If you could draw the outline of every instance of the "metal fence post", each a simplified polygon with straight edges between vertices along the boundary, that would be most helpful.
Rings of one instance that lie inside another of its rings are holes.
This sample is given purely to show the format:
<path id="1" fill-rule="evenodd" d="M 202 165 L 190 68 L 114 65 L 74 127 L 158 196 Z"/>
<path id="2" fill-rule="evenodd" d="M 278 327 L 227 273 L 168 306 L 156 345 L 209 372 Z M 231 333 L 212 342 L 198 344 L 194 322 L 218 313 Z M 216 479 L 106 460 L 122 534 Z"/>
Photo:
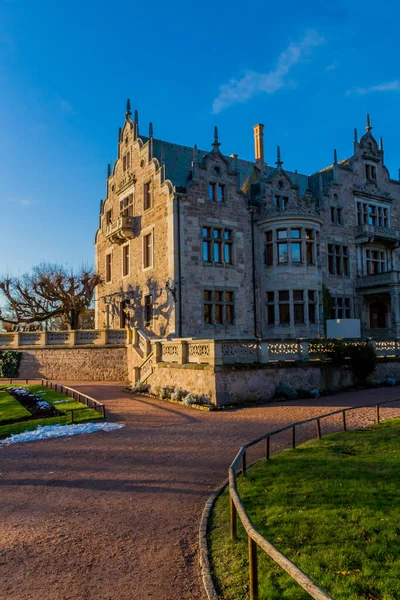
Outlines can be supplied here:
<path id="1" fill-rule="evenodd" d="M 237 512 L 236 507 L 231 496 L 230 497 L 230 536 L 233 541 L 237 538 Z"/>
<path id="2" fill-rule="evenodd" d="M 293 426 L 292 431 L 292 448 L 295 449 L 296 447 L 296 435 L 295 426 Z"/>
<path id="3" fill-rule="evenodd" d="M 317 429 L 317 433 L 318 439 L 321 439 L 322 435 L 321 434 L 321 428 L 320 419 L 317 419 L 316 422 Z"/>
<path id="4" fill-rule="evenodd" d="M 270 437 L 269 435 L 266 439 L 266 460 L 269 461 L 270 459 Z"/>
<path id="5" fill-rule="evenodd" d="M 376 406 L 376 420 L 379 425 L 380 422 L 380 407 L 378 403 Z"/>
<path id="6" fill-rule="evenodd" d="M 258 581 L 257 558 L 257 545 L 252 538 L 248 536 L 249 565 L 250 594 L 250 600 L 258 600 Z"/>
<path id="7" fill-rule="evenodd" d="M 347 430 L 346 421 L 346 412 L 344 409 L 343 414 L 343 430 L 345 431 Z"/>

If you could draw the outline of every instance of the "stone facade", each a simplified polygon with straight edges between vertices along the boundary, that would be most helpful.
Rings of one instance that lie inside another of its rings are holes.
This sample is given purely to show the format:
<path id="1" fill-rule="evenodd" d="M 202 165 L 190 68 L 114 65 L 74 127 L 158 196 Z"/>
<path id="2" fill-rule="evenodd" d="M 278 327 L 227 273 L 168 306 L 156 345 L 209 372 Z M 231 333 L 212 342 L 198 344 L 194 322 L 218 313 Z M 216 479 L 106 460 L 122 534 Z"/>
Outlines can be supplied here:
<path id="1" fill-rule="evenodd" d="M 96 309 L 96 327 L 138 327 L 151 338 L 294 338 L 323 336 L 325 318 L 360 318 L 363 335 L 388 337 L 400 335 L 399 285 L 400 183 L 392 179 L 384 163 L 383 143 L 376 143 L 368 117 L 365 134 L 359 139 L 355 131 L 353 156 L 338 162 L 335 150 L 333 164 L 310 176 L 284 169 L 279 148 L 275 167 L 270 167 L 264 160 L 262 124 L 255 127 L 256 161 L 252 162 L 222 154 L 217 130 L 209 152 L 156 140 L 150 124 L 148 137 L 140 134 L 137 113 L 133 119 L 128 105 L 124 125 L 119 134 L 117 160 L 107 179 L 106 199 L 101 203 L 100 225 L 96 235 L 96 266 L 105 283 L 97 288 Z M 325 315 L 323 311 L 323 287 L 325 291 Z"/>
<path id="2" fill-rule="evenodd" d="M 38 378 L 45 378 L 53 380 L 72 381 L 129 381 L 127 354 L 127 347 L 100 347 L 78 348 L 31 348 L 27 349 L 23 348 L 19 349 L 23 354 L 18 377 L 31 379 Z"/>

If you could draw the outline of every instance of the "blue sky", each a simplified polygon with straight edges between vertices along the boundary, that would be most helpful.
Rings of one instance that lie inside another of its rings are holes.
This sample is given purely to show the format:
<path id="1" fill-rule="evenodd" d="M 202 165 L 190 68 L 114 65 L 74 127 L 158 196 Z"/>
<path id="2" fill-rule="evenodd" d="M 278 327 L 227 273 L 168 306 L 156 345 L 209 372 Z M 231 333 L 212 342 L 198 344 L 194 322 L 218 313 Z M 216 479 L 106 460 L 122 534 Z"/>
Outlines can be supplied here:
<path id="1" fill-rule="evenodd" d="M 93 240 L 98 221 L 99 201 L 104 197 L 106 165 L 115 159 L 118 126 L 122 125 L 127 96 L 139 111 L 140 129 L 146 135 L 149 121 L 153 121 L 155 137 L 207 149 L 211 146 L 214 123 L 219 126 L 222 152 L 253 160 L 253 124 L 265 123 L 266 162 L 274 163 L 276 145 L 280 143 L 285 168 L 310 174 L 332 162 L 333 148 L 337 147 L 339 160 L 352 154 L 353 127 L 363 132 L 366 112 L 370 112 L 375 136 L 383 135 L 387 166 L 395 178 L 400 162 L 396 144 L 400 129 L 400 81 L 398 24 L 400 5 L 392 0 L 381 4 L 369 0 L 268 3 L 264 1 L 222 3 L 205 1 L 195 4 L 181 1 L 144 3 L 95 0 L 67 1 L 0 0 L 0 215 L 0 273 L 18 274 L 45 260 L 77 265 L 93 262 Z"/>

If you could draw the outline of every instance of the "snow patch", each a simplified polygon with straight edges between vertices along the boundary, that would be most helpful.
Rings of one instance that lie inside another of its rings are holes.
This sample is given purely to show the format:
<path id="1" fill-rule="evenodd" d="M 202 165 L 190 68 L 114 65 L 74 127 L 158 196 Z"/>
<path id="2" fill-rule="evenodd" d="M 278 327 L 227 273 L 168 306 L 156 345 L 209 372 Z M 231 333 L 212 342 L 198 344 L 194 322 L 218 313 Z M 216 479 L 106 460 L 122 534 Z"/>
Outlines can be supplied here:
<path id="1" fill-rule="evenodd" d="M 121 428 L 125 425 L 105 422 L 106 423 L 88 423 L 65 425 L 39 426 L 35 431 L 26 431 L 22 433 L 13 435 L 1 442 L 0 441 L 0 446 L 7 446 L 15 443 L 32 441 L 55 438 L 67 436 L 72 436 L 84 433 L 91 433 L 101 431 L 110 432 Z"/>

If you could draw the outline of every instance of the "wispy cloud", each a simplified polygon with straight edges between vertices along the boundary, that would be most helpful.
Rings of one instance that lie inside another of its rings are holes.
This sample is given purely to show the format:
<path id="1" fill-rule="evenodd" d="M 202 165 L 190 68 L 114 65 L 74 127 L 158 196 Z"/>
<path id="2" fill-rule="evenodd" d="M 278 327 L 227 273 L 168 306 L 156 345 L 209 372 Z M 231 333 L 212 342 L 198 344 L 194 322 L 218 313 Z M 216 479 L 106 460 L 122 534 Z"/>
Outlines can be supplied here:
<path id="1" fill-rule="evenodd" d="M 347 95 L 355 94 L 358 95 L 365 95 L 371 93 L 377 92 L 400 91 L 400 80 L 393 80 L 393 81 L 370 86 L 366 87 L 358 87 L 351 90 L 347 91 Z"/>
<path id="2" fill-rule="evenodd" d="M 213 101 L 212 110 L 214 114 L 218 114 L 223 110 L 237 103 L 242 103 L 254 96 L 260 93 L 272 94 L 291 83 L 285 80 L 291 68 L 300 62 L 302 58 L 310 53 L 311 49 L 322 44 L 324 40 L 314 29 L 306 32 L 302 39 L 296 43 L 292 42 L 285 51 L 280 54 L 274 69 L 267 73 L 262 73 L 249 70 L 239 79 L 232 79 L 226 84 L 221 84 L 218 97 Z"/>

